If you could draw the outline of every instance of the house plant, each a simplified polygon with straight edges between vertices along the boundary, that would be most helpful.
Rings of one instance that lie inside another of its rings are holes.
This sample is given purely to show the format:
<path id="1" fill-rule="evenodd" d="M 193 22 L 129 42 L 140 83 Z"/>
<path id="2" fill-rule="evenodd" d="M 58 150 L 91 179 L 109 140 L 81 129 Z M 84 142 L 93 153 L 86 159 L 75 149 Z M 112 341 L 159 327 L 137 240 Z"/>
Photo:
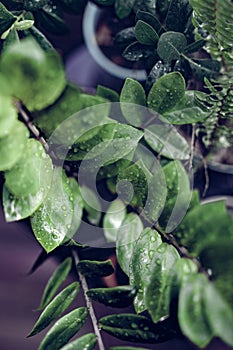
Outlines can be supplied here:
<path id="1" fill-rule="evenodd" d="M 40 349 L 81 348 L 93 349 L 97 341 L 100 350 L 104 347 L 92 307 L 91 298 L 113 307 L 133 304 L 137 314 L 111 314 L 98 321 L 100 328 L 126 341 L 155 344 L 176 337 L 185 336 L 202 349 L 216 336 L 232 347 L 232 310 L 231 271 L 232 221 L 223 202 L 200 205 L 198 193 L 192 190 L 190 183 L 193 153 L 184 137 L 171 124 L 171 119 L 185 111 L 190 123 L 204 122 L 208 116 L 208 111 L 203 106 L 203 95 L 187 92 L 184 78 L 180 72 L 170 70 L 155 80 L 147 96 L 143 87 L 135 80 L 127 79 L 120 94 L 100 86 L 94 96 L 83 93 L 80 88 L 68 83 L 65 78 L 61 60 L 43 35 L 39 35 L 39 44 L 29 36 L 35 32 L 33 18 L 27 5 L 26 13 L 21 11 L 21 1 L 11 5 L 18 5 L 17 12 L 9 12 L 1 2 L 1 13 L 5 27 L 1 33 L 4 42 L 0 65 L 1 85 L 1 170 L 4 174 L 3 202 L 6 219 L 12 221 L 30 217 L 31 227 L 36 237 L 47 253 L 55 251 L 59 255 L 62 244 L 67 257 L 60 265 L 47 286 L 40 307 L 44 310 L 30 335 L 34 335 L 43 329 L 62 314 L 77 295 L 80 285 L 75 281 L 54 298 L 57 288 L 70 271 L 72 263 L 76 267 L 81 287 L 84 291 L 95 332 L 66 345 L 69 340 L 84 324 L 87 314 L 86 307 L 76 309 L 59 319 L 49 331 L 40 345 Z M 103 226 L 106 247 L 116 245 L 117 260 L 125 274 L 129 277 L 127 286 L 119 286 L 112 289 L 101 288 L 89 289 L 86 280 L 87 276 L 112 274 L 113 268 L 110 261 L 97 261 L 79 258 L 85 251 L 84 244 L 91 244 L 80 239 L 81 222 L 87 227 L 95 225 L 95 232 Z M 100 204 L 100 197 L 93 184 L 97 180 L 97 191 L 102 190 L 104 198 Z M 18 43 L 18 31 L 29 37 Z M 40 0 L 38 9 L 30 9 L 37 12 L 46 5 Z M 113 203 L 107 203 L 106 193 Z M 115 349 L 128 349 L 126 345 Z"/>

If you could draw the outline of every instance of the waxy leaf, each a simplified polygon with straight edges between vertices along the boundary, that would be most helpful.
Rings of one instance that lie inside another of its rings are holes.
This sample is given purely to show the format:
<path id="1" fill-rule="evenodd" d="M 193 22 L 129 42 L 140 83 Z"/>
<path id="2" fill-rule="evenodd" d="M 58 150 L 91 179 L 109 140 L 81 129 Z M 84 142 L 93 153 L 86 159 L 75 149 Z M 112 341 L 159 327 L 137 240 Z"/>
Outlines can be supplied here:
<path id="1" fill-rule="evenodd" d="M 140 313 L 147 309 L 146 308 L 144 298 L 145 300 L 145 287 L 148 279 L 151 275 L 151 263 L 155 252 L 158 247 L 162 243 L 160 235 L 156 231 L 149 228 L 145 228 L 141 233 L 133 248 L 132 256 L 130 264 L 130 272 L 129 276 L 130 280 L 130 284 L 138 289 L 137 294 L 134 300 L 134 307 L 136 312 Z"/>
<path id="2" fill-rule="evenodd" d="M 159 37 L 154 28 L 149 24 L 141 20 L 138 20 L 135 27 L 135 35 L 137 40 L 141 43 L 147 45 L 155 45 L 159 39 Z"/>
<path id="3" fill-rule="evenodd" d="M 97 86 L 96 95 L 104 98 L 112 102 L 119 102 L 119 95 L 116 91 L 111 89 L 107 87 L 101 86 L 103 85 L 99 85 Z"/>
<path id="4" fill-rule="evenodd" d="M 180 57 L 180 55 L 184 50 L 187 45 L 187 41 L 185 35 L 181 33 L 169 31 L 170 32 L 163 33 L 159 39 L 157 48 L 157 52 L 160 58 L 166 62 L 170 63 L 174 60 L 178 60 Z"/>
<path id="5" fill-rule="evenodd" d="M 108 208 L 104 217 L 103 222 L 104 234 L 108 242 L 116 242 L 116 239 L 118 230 L 121 226 L 123 220 L 124 220 L 126 213 L 126 209 L 124 204 L 121 200 L 117 199 L 116 200 L 112 202 Z"/>
<path id="6" fill-rule="evenodd" d="M 7 9 L 1 2 L 0 4 L 0 36 L 10 28 L 16 20 L 18 18 L 16 17 L 9 11 Z"/>
<path id="7" fill-rule="evenodd" d="M 100 319 L 99 324 L 101 329 L 113 336 L 123 340 L 135 342 L 140 343 L 159 343 L 170 339 L 172 335 L 170 331 L 163 327 L 162 323 L 156 324 L 156 325 L 147 318 L 145 317 L 132 314 L 124 314 L 116 315 L 112 315 L 106 316 Z"/>
<path id="8" fill-rule="evenodd" d="M 189 159 L 190 153 L 189 146 L 187 142 L 184 137 L 180 135 L 178 131 L 172 126 L 168 124 L 157 123 L 149 126 L 145 130 L 144 136 L 145 140 L 152 149 L 161 155 L 170 159 L 179 159 L 184 160 Z"/>
<path id="9" fill-rule="evenodd" d="M 9 170 L 18 162 L 21 157 L 24 151 L 27 141 L 29 134 L 28 129 L 24 126 L 25 125 L 17 120 L 16 120 L 13 126 L 15 132 L 3 137 L 0 138 L 0 151 L 1 155 L 0 162 L 0 171 L 4 171 Z"/>
<path id="10" fill-rule="evenodd" d="M 29 337 L 33 336 L 40 332 L 45 328 L 54 320 L 60 316 L 70 305 L 73 301 L 77 295 L 79 291 L 79 284 L 78 282 L 74 282 L 59 293 L 46 307 L 40 316 L 38 320 L 34 326 L 32 330 L 28 336 Z"/>
<path id="11" fill-rule="evenodd" d="M 190 4 L 189 0 L 170 0 L 172 1 L 168 1 L 169 7 L 168 12 L 166 16 L 166 23 L 165 28 L 166 26 L 167 30 L 172 30 L 176 32 L 184 32 L 186 27 L 187 22 L 192 13 L 192 8 Z"/>
<path id="12" fill-rule="evenodd" d="M 40 110 L 52 104 L 59 96 L 62 92 L 66 84 L 64 72 L 60 58 L 55 51 L 50 51 L 46 53 L 43 50 L 33 39 L 26 38 L 22 42 L 12 45 L 6 50 L 3 53 L 0 66 L 1 70 L 6 77 L 14 76 L 14 79 L 10 80 L 9 84 L 12 94 L 23 101 L 23 102 L 29 110 Z"/>
<path id="13" fill-rule="evenodd" d="M 44 149 L 42 145 L 39 141 L 32 139 L 28 139 L 25 147 L 24 152 L 20 160 L 10 171 L 5 173 L 6 185 L 12 194 L 18 197 L 24 196 L 35 195 L 38 193 L 41 188 L 47 186 L 50 182 L 52 178 L 52 171 L 53 171 L 51 158 L 46 154 Z"/>
<path id="14" fill-rule="evenodd" d="M 147 350 L 149 349 L 141 348 L 136 347 L 138 348 L 133 347 L 123 346 L 118 346 L 116 347 L 112 347 L 108 349 L 111 350 Z"/>
<path id="15" fill-rule="evenodd" d="M 128 275 L 129 275 L 129 267 L 134 245 L 140 234 L 143 229 L 143 225 L 141 220 L 138 215 L 137 215 L 133 213 L 129 213 L 131 214 L 127 214 L 117 234 L 116 249 L 118 263 L 119 263 L 123 271 Z"/>
<path id="16" fill-rule="evenodd" d="M 96 338 L 95 334 L 91 333 L 87 334 L 86 334 L 79 338 L 66 345 L 59 350 L 92 350 L 95 348 L 96 342 Z"/>
<path id="17" fill-rule="evenodd" d="M 111 260 L 101 261 L 82 260 L 78 263 L 77 267 L 81 274 L 82 274 L 89 277 L 98 276 L 103 277 L 111 275 L 114 271 L 114 269 Z"/>
<path id="18" fill-rule="evenodd" d="M 100 221 L 101 217 L 101 204 L 97 196 L 94 191 L 93 191 L 89 188 L 87 186 L 83 186 L 79 189 L 81 190 L 81 195 L 83 199 L 83 204 L 84 208 L 87 212 L 87 218 L 90 223 L 94 225 L 98 225 Z"/>
<path id="19" fill-rule="evenodd" d="M 69 179 L 70 183 L 70 187 L 72 192 L 74 209 L 73 218 L 71 223 L 71 227 L 70 227 L 67 235 L 69 238 L 73 237 L 76 232 L 77 232 L 79 227 L 81 223 L 83 211 L 83 202 L 79 187 L 77 181 L 73 178 L 71 178 Z"/>
<path id="20" fill-rule="evenodd" d="M 203 121 L 207 118 L 209 113 L 205 111 L 204 111 L 197 105 L 195 95 L 199 96 L 198 95 L 198 92 L 192 91 L 186 91 L 184 96 L 182 100 L 181 100 L 168 112 L 164 114 L 164 121 L 173 124 L 179 124 L 177 125 L 184 124 L 190 124 L 195 123 L 199 121 Z"/>
<path id="21" fill-rule="evenodd" d="M 138 10 L 136 14 L 135 20 L 138 21 L 140 20 L 147 23 L 148 24 L 158 33 L 159 33 L 162 27 L 162 25 L 156 17 L 152 14 L 148 12 L 140 10 Z"/>
<path id="22" fill-rule="evenodd" d="M 195 344 L 202 348 L 208 345 L 214 335 L 208 320 L 207 315 L 205 311 L 205 305 L 203 297 L 204 294 L 209 282 L 206 277 L 202 274 L 195 274 L 188 277 L 183 284 L 179 294 L 178 311 L 178 316 L 179 324 L 183 334 Z"/>
<path id="23" fill-rule="evenodd" d="M 45 288 L 40 304 L 39 309 L 42 309 L 49 304 L 55 294 L 57 290 L 66 278 L 68 275 L 71 269 L 72 263 L 72 259 L 70 258 L 66 258 L 58 267 L 50 278 Z"/>
<path id="24" fill-rule="evenodd" d="M 81 329 L 85 322 L 87 317 L 87 310 L 84 306 L 74 310 L 64 316 L 58 320 L 45 336 L 40 345 L 38 350 L 49 350 L 47 349 L 59 350 L 64 345 Z"/>
<path id="25" fill-rule="evenodd" d="M 127 78 L 121 91 L 120 100 L 120 104 L 123 115 L 130 124 L 134 126 L 141 126 L 144 121 L 146 117 L 146 109 L 139 106 L 146 106 L 146 95 L 144 90 L 141 84 L 137 81 L 131 78 Z"/>
<path id="26" fill-rule="evenodd" d="M 180 258 L 180 257 L 176 249 L 172 246 L 163 242 L 156 250 L 154 254 L 150 269 L 151 273 L 147 278 L 145 294 L 145 303 L 153 321 L 156 323 L 161 319 L 165 317 L 169 316 L 170 308 L 170 296 L 171 298 L 170 289 L 171 285 L 170 281 L 170 277 L 172 269 L 174 265 Z"/>
<path id="27" fill-rule="evenodd" d="M 118 286 L 120 287 L 106 288 L 102 288 L 90 289 L 87 293 L 87 294 L 90 298 L 103 304 L 107 306 L 119 308 L 122 308 L 130 306 L 133 302 L 133 300 L 136 294 L 136 288 L 129 286 Z"/>
<path id="28" fill-rule="evenodd" d="M 150 47 L 152 46 L 144 45 L 142 44 L 137 41 L 134 42 L 127 46 L 122 55 L 123 55 L 124 58 L 130 61 L 138 61 L 148 57 L 154 52 L 154 48 Z"/>
<path id="29" fill-rule="evenodd" d="M 185 93 L 185 81 L 181 74 L 177 72 L 173 72 L 165 75 L 158 79 L 154 84 L 151 89 L 149 93 L 147 103 L 148 101 L 148 107 L 157 112 L 162 114 L 172 109 L 183 97 Z"/>
<path id="30" fill-rule="evenodd" d="M 17 117 L 17 113 L 14 107 L 13 106 L 13 102 L 11 98 L 7 96 L 0 95 L 0 102 L 1 106 L 0 115 L 0 138 L 7 136 L 12 131 L 16 121 Z"/>
<path id="31" fill-rule="evenodd" d="M 115 0 L 115 11 L 117 15 L 120 19 L 122 19 L 128 16 L 131 12 L 133 8 L 135 1 L 136 0 L 128 0 L 127 2 L 124 0 Z"/>
<path id="32" fill-rule="evenodd" d="M 73 213 L 74 209 L 73 204 L 73 199 L 71 189 L 69 183 L 69 179 L 65 175 L 61 168 L 55 168 L 52 181 L 51 187 L 49 192 L 43 203 L 31 218 L 31 223 L 33 231 L 36 237 L 39 242 L 48 253 L 53 250 L 60 245 L 66 236 L 70 229 L 73 218 Z"/>

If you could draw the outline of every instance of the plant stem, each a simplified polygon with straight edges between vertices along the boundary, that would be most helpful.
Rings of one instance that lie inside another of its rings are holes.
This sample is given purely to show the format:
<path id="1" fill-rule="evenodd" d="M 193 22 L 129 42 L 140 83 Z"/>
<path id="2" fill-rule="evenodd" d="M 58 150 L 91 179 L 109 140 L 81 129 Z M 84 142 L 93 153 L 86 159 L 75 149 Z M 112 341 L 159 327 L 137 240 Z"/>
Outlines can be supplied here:
<path id="1" fill-rule="evenodd" d="M 79 258 L 77 253 L 74 249 L 73 251 L 73 255 L 75 263 L 78 276 L 83 290 L 86 303 L 93 326 L 94 331 L 97 339 L 98 347 L 99 345 L 99 350 L 105 350 L 105 348 L 103 342 L 98 325 L 97 318 L 96 318 L 94 309 L 92 303 L 91 299 L 89 298 L 87 294 L 88 288 L 87 282 L 85 276 L 81 274 L 77 267 L 77 266 L 79 262 Z"/>

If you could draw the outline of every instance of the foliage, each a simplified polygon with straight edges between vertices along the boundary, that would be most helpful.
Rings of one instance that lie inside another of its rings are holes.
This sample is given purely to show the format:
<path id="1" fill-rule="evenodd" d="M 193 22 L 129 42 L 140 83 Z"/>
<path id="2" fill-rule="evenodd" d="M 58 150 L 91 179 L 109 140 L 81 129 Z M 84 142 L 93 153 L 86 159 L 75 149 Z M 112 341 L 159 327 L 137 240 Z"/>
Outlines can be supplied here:
<path id="1" fill-rule="evenodd" d="M 128 77 L 119 93 L 99 85 L 96 95 L 90 95 L 66 81 L 63 65 L 60 58 L 45 37 L 34 25 L 38 23 L 45 29 L 57 34 L 63 33 L 67 29 L 62 17 L 63 11 L 81 13 L 87 1 L 66 0 L 54 1 L 41 0 L 37 2 L 26 0 L 20 1 L 0 2 L 0 30 L 3 46 L 0 62 L 0 152 L 0 170 L 4 175 L 3 198 L 4 213 L 8 222 L 29 218 L 33 233 L 47 254 L 59 255 L 59 248 L 64 247 L 67 256 L 53 274 L 45 288 L 39 307 L 41 313 L 29 336 L 35 335 L 55 321 L 40 344 L 39 349 L 76 349 L 93 350 L 96 344 L 103 349 L 99 328 L 125 341 L 155 344 L 183 336 L 203 349 L 215 337 L 221 338 L 226 344 L 233 346 L 231 326 L 233 322 L 232 265 L 233 222 L 223 201 L 202 205 L 197 192 L 192 190 L 190 169 L 192 165 L 193 147 L 176 126 L 201 123 L 210 139 L 217 128 L 208 129 L 215 119 L 232 119 L 232 80 L 230 76 L 232 59 L 231 42 L 222 28 L 225 19 L 231 24 L 224 4 L 216 0 L 217 7 L 213 9 L 213 1 L 203 2 L 196 0 L 147 1 L 95 0 L 99 6 L 113 6 L 120 20 L 135 10 L 136 14 L 136 26 L 118 34 L 116 42 L 136 40 L 126 48 L 123 55 L 135 60 L 146 58 L 149 71 L 153 67 L 145 86 Z M 128 285 L 105 288 L 88 288 L 88 283 L 92 278 L 111 276 L 115 271 L 111 261 L 101 259 L 101 251 L 98 258 L 88 257 L 80 261 L 78 255 L 96 240 L 104 241 L 104 246 L 116 247 L 117 262 L 128 280 Z M 108 306 L 121 308 L 133 305 L 135 313 L 111 314 L 103 317 L 96 323 L 91 299 Z M 186 89 L 193 73 L 204 79 L 210 93 Z M 69 342 L 85 323 L 89 311 L 95 331 Z M 77 297 L 80 287 L 85 294 L 86 306 L 77 308 L 60 317 Z M 191 54 L 203 47 L 212 55 L 206 62 L 194 59 Z M 94 226 L 97 236 L 86 242 L 81 234 L 84 223 L 89 229 Z M 75 270 L 79 280 L 58 291 L 69 274 Z M 111 202 L 101 201 L 98 191 L 103 188 Z M 213 10 L 219 17 L 215 28 L 212 32 Z M 135 349 L 127 346 L 112 348 L 112 350 Z M 192 19 L 196 29 L 194 38 Z M 220 66 L 224 72 L 218 77 Z"/>

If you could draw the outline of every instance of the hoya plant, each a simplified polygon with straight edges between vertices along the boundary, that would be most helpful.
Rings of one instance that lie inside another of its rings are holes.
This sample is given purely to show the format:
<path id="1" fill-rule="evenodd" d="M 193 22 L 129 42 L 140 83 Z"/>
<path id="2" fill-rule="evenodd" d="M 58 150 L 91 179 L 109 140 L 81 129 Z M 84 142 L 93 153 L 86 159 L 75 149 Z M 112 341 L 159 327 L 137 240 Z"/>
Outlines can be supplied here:
<path id="1" fill-rule="evenodd" d="M 42 26 L 49 1 L 11 1 L 0 3 L 2 23 L 1 32 L 3 44 L 0 60 L 0 170 L 3 177 L 2 200 L 6 222 L 27 220 L 33 234 L 44 250 L 32 270 L 50 255 L 56 256 L 60 263 L 48 282 L 40 302 L 40 317 L 27 335 L 33 336 L 50 326 L 39 347 L 40 350 L 59 349 L 106 349 L 102 336 L 104 331 L 124 341 L 126 345 L 118 346 L 112 341 L 111 350 L 130 350 L 150 344 L 156 348 L 156 344 L 178 338 L 187 338 L 199 348 L 204 348 L 215 338 L 219 338 L 229 346 L 233 346 L 232 326 L 233 322 L 232 266 L 233 222 L 224 201 L 202 204 L 198 193 L 193 187 L 193 136 L 190 142 L 176 125 L 205 123 L 210 115 L 210 101 L 219 105 L 212 96 L 213 88 L 206 102 L 202 92 L 187 89 L 187 82 L 181 72 L 171 69 L 157 78 L 149 88 L 132 79 L 127 78 L 120 93 L 100 85 L 92 96 L 66 80 L 62 59 L 48 41 L 34 26 L 35 17 Z M 118 267 L 126 281 L 110 288 L 93 286 L 93 278 L 113 275 Z M 128 16 L 136 3 L 116 1 L 97 1 L 101 5 L 114 6 L 119 17 Z M 97 319 L 92 300 L 117 309 L 115 313 L 106 308 L 106 316 Z M 58 8 L 64 10 L 73 6 L 79 12 L 84 4 L 74 1 L 58 1 Z M 66 310 L 82 291 L 85 297 L 85 305 L 68 312 Z M 94 331 L 80 337 L 77 333 L 84 325 L 89 314 Z M 119 267 L 103 256 L 103 248 L 113 248 Z M 139 10 L 150 13 L 155 7 L 155 2 L 147 1 Z M 61 285 L 70 273 L 77 279 L 60 291 Z M 190 1 L 197 14 L 202 3 Z M 124 312 L 124 308 L 132 305 L 132 312 Z M 169 1 L 157 2 L 166 7 Z M 207 23 L 208 17 L 197 20 Z M 127 342 L 134 342 L 136 347 L 129 346 Z M 53 11 L 47 11 L 53 19 Z M 120 8 L 126 13 L 119 15 Z"/>

